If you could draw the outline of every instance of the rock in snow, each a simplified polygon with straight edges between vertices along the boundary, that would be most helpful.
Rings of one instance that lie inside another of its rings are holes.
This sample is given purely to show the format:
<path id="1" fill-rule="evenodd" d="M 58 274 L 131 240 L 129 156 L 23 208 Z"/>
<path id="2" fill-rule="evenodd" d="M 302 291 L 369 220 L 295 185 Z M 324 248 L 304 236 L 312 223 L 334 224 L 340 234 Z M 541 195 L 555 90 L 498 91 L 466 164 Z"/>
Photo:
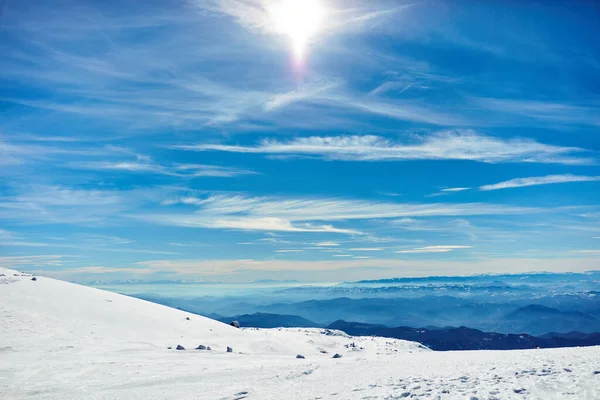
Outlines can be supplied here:
<path id="1" fill-rule="evenodd" d="M 304 359 L 306 358 L 302 355 L 299 354 L 295 357 L 298 359 Z"/>
<path id="2" fill-rule="evenodd" d="M 181 346 L 182 345 L 177 345 L 176 350 L 185 350 L 185 347 Z"/>
<path id="3" fill-rule="evenodd" d="M 331 358 L 337 359 L 342 358 L 342 355 L 341 355 L 337 353 Z"/>
<path id="4" fill-rule="evenodd" d="M 418 343 L 375 337 L 349 337 L 339 331 L 316 329 L 232 329 L 228 325 L 200 316 L 187 321 L 185 312 L 130 297 L 47 278 L 32 282 L 29 276 L 0 268 L 0 398 L 15 400 L 36 399 L 53 400 L 94 398 L 99 400 L 192 399 L 233 399 L 238 398 L 274 400 L 342 399 L 346 400 L 408 398 L 477 399 L 600 399 L 600 381 L 598 373 L 599 347 L 505 351 L 434 352 L 420 347 Z M 184 352 L 176 354 L 162 350 L 170 343 L 180 343 L 180 347 L 195 348 L 199 339 L 221 349 L 236 345 L 235 354 Z M 351 341 L 364 350 L 339 353 Z M 320 351 L 343 356 L 346 362 L 336 362 Z M 290 361 L 297 355 L 304 355 L 311 363 Z"/>
<path id="5" fill-rule="evenodd" d="M 229 353 L 233 352 L 233 349 L 231 347 L 227 346 L 227 352 Z"/>
<path id="6" fill-rule="evenodd" d="M 206 346 L 202 345 L 200 345 L 195 349 L 198 350 L 205 350 L 207 349 Z"/>

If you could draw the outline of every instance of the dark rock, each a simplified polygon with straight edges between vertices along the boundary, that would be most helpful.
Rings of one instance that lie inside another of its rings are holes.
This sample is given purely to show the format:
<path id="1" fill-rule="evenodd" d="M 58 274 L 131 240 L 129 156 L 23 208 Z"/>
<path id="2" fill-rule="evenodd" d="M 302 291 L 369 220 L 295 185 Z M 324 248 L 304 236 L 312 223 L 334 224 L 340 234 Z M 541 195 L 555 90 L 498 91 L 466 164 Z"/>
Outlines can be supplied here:
<path id="1" fill-rule="evenodd" d="M 337 353 L 331 358 L 337 359 L 342 358 L 342 355 L 341 355 Z"/>
<path id="2" fill-rule="evenodd" d="M 37 279 L 38 278 L 34 277 L 30 280 L 35 281 L 37 281 Z"/>
<path id="3" fill-rule="evenodd" d="M 200 345 L 195 349 L 198 350 L 205 350 L 207 349 L 206 346 L 202 345 Z"/>
<path id="4" fill-rule="evenodd" d="M 185 350 L 185 348 L 183 346 L 179 345 L 177 345 L 176 350 Z"/>
<path id="5" fill-rule="evenodd" d="M 228 353 L 232 353 L 233 351 L 233 349 L 231 347 L 227 346 L 227 351 Z"/>
<path id="6" fill-rule="evenodd" d="M 302 355 L 299 354 L 295 357 L 298 359 L 304 359 L 306 358 Z"/>
<path id="7" fill-rule="evenodd" d="M 593 374 L 596 375 L 600 374 L 600 371 L 594 371 Z"/>
<path id="8" fill-rule="evenodd" d="M 172 347 L 167 347 L 167 349 L 172 349 Z"/>
<path id="9" fill-rule="evenodd" d="M 230 325 L 237 328 L 240 328 L 240 323 L 237 321 L 233 321 L 229 323 L 231 324 Z"/>
<path id="10" fill-rule="evenodd" d="M 185 317 L 187 318 L 185 319 L 189 321 L 191 319 L 189 317 Z"/>
<path id="11" fill-rule="evenodd" d="M 212 350 L 210 346 L 207 346 L 206 349 L 207 351 L 211 351 Z"/>
<path id="12" fill-rule="evenodd" d="M 324 350 L 321 350 L 320 353 L 325 354 L 329 353 L 328 352 Z"/>

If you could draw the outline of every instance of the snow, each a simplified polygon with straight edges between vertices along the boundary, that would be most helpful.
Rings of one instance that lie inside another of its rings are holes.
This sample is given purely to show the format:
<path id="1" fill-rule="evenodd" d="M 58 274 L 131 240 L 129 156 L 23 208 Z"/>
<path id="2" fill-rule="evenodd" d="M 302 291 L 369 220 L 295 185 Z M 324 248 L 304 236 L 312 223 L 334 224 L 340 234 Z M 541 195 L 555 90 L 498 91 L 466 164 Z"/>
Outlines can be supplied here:
<path id="1" fill-rule="evenodd" d="M 342 333 L 317 329 L 240 329 L 203 317 L 122 295 L 42 277 L 32 282 L 31 276 L 0 268 L 0 398 L 5 399 L 297 399 L 398 399 L 404 398 L 476 399 L 600 399 L 600 364 L 600 347 L 519 351 L 432 352 L 416 343 L 385 338 L 351 337 Z M 212 351 L 194 350 L 200 344 L 211 347 Z M 185 346 L 185 351 L 174 350 L 177 345 Z M 233 353 L 226 353 L 226 346 L 233 347 Z M 331 357 L 336 353 L 343 355 L 339 360 Z M 305 359 L 295 358 L 300 353 Z"/>

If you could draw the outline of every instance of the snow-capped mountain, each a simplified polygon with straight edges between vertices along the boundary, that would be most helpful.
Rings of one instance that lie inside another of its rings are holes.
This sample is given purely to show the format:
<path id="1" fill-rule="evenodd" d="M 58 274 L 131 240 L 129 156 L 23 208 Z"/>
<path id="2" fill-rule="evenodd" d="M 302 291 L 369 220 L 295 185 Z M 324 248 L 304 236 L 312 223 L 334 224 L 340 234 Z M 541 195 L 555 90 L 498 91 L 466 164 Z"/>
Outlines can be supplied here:
<path id="1" fill-rule="evenodd" d="M 414 342 L 372 337 L 351 337 L 338 331 L 299 328 L 277 329 L 239 329 L 214 320 L 119 294 L 42 277 L 36 277 L 0 268 L 0 396 L 4 399 L 328 399 L 393 399 L 413 397 L 451 399 L 506 399 L 515 398 L 548 399 L 553 398 L 600 399 L 600 347 L 520 351 L 433 352 Z M 195 350 L 201 345 L 212 350 Z"/>

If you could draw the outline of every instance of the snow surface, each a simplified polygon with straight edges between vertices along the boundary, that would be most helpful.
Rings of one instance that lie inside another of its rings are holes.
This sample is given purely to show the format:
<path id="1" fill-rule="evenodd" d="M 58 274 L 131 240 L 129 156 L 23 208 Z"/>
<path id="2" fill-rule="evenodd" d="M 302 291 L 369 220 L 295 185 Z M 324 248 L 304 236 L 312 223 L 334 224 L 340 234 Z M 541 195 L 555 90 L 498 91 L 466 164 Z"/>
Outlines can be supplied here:
<path id="1" fill-rule="evenodd" d="M 462 399 L 600 399 L 600 347 L 517 351 L 433 352 L 414 342 L 374 337 L 351 337 L 340 332 L 317 329 L 238 329 L 210 319 L 130 297 L 42 277 L 33 282 L 29 275 L 0 268 L 0 399 L 210 399 L 391 399 L 414 398 Z M 212 351 L 194 350 L 200 344 L 211 347 Z M 177 345 L 185 346 L 185 351 L 175 351 Z M 226 346 L 233 347 L 233 353 L 226 353 Z M 343 355 L 339 360 L 331 357 L 336 353 Z M 303 355 L 306 359 L 296 359 L 297 354 Z"/>

